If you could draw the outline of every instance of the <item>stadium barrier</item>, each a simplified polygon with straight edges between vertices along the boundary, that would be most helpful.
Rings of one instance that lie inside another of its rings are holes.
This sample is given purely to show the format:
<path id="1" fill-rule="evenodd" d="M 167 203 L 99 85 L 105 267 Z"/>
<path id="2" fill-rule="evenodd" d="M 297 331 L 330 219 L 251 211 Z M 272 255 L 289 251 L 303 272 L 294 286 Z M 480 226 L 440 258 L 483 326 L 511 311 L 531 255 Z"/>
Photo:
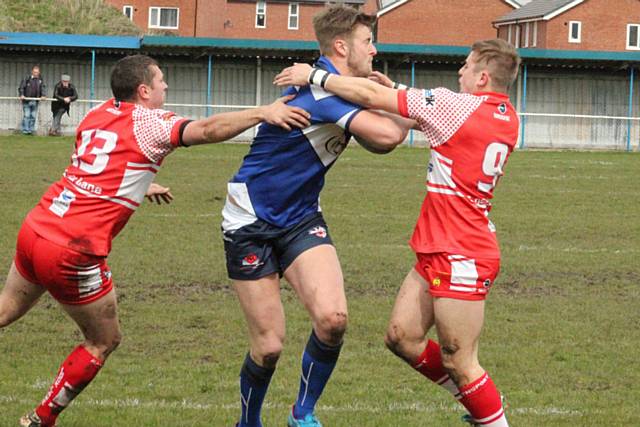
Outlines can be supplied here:
<path id="1" fill-rule="evenodd" d="M 607 149 L 633 151 L 640 151 L 640 143 L 636 140 L 640 132 L 632 126 L 640 127 L 640 117 L 575 114 L 518 112 L 521 122 L 521 128 L 518 148 L 585 149 Z M 200 104 L 192 103 L 176 103 L 166 102 L 164 107 L 177 113 L 182 109 L 193 109 L 215 113 L 232 110 L 253 108 L 257 105 Z M 619 135 L 613 144 L 598 144 L 590 145 L 580 141 L 586 136 L 577 130 L 579 126 L 581 129 L 590 128 L 590 132 L 597 136 L 598 132 L 612 128 L 606 133 Z M 549 133 L 549 129 L 553 129 L 558 133 L 557 137 L 563 141 L 562 145 L 545 144 L 529 134 L 540 134 L 545 132 L 536 132 L 535 127 L 544 126 Z M 38 112 L 38 121 L 40 133 L 44 133 L 51 121 L 49 108 L 39 107 Z M 405 141 L 406 146 L 425 146 L 425 140 L 420 132 L 412 132 Z M 105 101 L 97 99 L 77 99 L 73 104 L 87 104 L 89 109 Z M 249 141 L 255 134 L 255 128 L 233 139 L 237 141 Z M 15 101 L 17 109 L 21 108 L 20 98 L 16 96 L 0 96 L 0 101 Z M 577 122 L 582 120 L 602 121 L 610 125 L 586 126 Z M 25 98 L 25 100 L 33 100 L 45 102 L 55 101 L 55 98 Z M 67 133 L 72 134 L 72 130 L 79 123 L 79 119 L 76 123 L 66 124 Z M 541 124 L 533 121 L 540 118 L 545 119 Z M 635 133 L 636 137 L 635 144 L 631 135 Z M 205 114 L 200 114 L 196 118 L 205 117 Z M 20 128 L 20 123 L 17 123 L 15 130 Z M 43 115 L 50 118 L 43 121 Z M 192 113 L 183 115 L 193 117 Z M 577 137 L 572 142 L 572 135 Z"/>

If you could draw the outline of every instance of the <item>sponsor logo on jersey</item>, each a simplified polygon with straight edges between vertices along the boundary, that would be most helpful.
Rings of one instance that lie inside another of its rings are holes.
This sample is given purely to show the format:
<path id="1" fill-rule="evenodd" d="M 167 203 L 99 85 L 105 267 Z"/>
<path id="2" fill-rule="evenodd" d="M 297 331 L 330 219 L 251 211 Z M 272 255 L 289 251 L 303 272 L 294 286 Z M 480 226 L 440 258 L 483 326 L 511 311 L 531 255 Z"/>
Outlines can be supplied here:
<path id="1" fill-rule="evenodd" d="M 490 287 L 491 285 L 491 280 L 489 279 L 485 279 L 483 282 L 483 286 L 486 288 Z"/>
<path id="2" fill-rule="evenodd" d="M 435 287 L 439 287 L 441 284 L 441 279 L 439 278 L 434 278 L 432 281 L 433 286 Z"/>
<path id="3" fill-rule="evenodd" d="M 424 90 L 425 107 L 426 106 L 434 106 L 435 100 L 435 96 L 432 91 L 433 90 Z"/>
<path id="4" fill-rule="evenodd" d="M 327 236 L 327 232 L 325 228 L 321 226 L 317 226 L 308 231 L 308 234 L 313 235 L 314 235 L 320 238 L 324 238 Z"/>
<path id="5" fill-rule="evenodd" d="M 50 207 L 49 206 L 49 210 L 59 217 L 63 217 L 70 207 L 73 202 L 75 201 L 76 197 L 75 193 L 65 188 L 58 196 L 54 198 Z"/>
<path id="6" fill-rule="evenodd" d="M 112 107 L 110 107 L 106 109 L 106 111 L 117 116 L 121 115 L 122 113 L 121 111 L 116 109 Z"/>
<path id="7" fill-rule="evenodd" d="M 501 103 L 497 108 L 499 113 L 494 112 L 493 115 L 494 118 L 500 120 L 508 122 L 510 122 L 510 116 L 506 115 L 507 111 L 507 107 L 505 103 Z"/>
<path id="8" fill-rule="evenodd" d="M 347 144 L 344 137 L 340 136 L 332 136 L 325 144 L 325 148 L 327 152 L 331 153 L 336 156 L 340 155 L 344 150 L 346 148 Z"/>

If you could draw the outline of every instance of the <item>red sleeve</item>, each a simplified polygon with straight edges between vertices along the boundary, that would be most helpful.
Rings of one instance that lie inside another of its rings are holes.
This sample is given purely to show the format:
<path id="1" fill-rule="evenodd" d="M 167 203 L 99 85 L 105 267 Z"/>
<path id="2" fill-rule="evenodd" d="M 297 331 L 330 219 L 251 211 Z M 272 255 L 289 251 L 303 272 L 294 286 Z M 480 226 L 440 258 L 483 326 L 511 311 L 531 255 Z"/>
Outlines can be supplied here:
<path id="1" fill-rule="evenodd" d="M 405 90 L 398 90 L 397 101 L 398 105 L 398 109 L 401 116 L 408 118 L 409 118 L 408 106 L 407 101 L 407 91 Z"/>

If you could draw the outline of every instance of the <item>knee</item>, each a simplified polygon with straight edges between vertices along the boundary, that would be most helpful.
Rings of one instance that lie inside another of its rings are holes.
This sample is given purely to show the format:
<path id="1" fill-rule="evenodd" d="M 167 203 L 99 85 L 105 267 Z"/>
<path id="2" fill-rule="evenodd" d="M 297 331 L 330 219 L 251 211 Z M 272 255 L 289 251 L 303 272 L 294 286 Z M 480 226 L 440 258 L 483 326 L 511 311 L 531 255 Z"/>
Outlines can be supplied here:
<path id="1" fill-rule="evenodd" d="M 333 312 L 321 315 L 317 323 L 317 328 L 316 332 L 320 339 L 330 345 L 337 345 L 341 343 L 346 332 L 348 321 L 348 315 L 346 311 L 343 312 L 339 311 L 331 311 Z"/>
<path id="2" fill-rule="evenodd" d="M 384 342 L 387 348 L 393 353 L 399 356 L 402 356 L 402 346 L 406 336 L 404 329 L 399 325 L 391 323 L 387 330 L 384 338 Z"/>
<path id="3" fill-rule="evenodd" d="M 284 338 L 275 334 L 268 334 L 259 339 L 256 346 L 252 350 L 252 355 L 256 358 L 256 362 L 260 365 L 267 368 L 274 368 L 278 361 L 282 351 L 284 343 Z"/>

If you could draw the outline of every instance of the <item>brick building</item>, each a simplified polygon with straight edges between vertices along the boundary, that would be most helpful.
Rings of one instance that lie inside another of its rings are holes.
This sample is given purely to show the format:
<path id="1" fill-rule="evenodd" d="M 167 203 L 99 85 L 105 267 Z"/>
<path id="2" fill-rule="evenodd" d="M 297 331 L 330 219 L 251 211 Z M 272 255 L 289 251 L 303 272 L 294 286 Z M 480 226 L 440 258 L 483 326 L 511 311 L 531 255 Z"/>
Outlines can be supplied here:
<path id="1" fill-rule="evenodd" d="M 379 20 L 377 34 L 377 41 L 381 43 L 467 46 L 479 39 L 492 38 L 496 36 L 496 32 L 491 23 L 498 17 L 508 13 L 521 5 L 517 2 L 508 0 L 409 0 L 389 1 L 382 0 L 384 7 L 378 13 Z"/>
<path id="2" fill-rule="evenodd" d="M 640 0 L 535 0 L 493 21 L 500 37 L 511 42 L 517 47 L 528 48 L 568 50 L 613 51 L 627 51 L 640 50 Z"/>

